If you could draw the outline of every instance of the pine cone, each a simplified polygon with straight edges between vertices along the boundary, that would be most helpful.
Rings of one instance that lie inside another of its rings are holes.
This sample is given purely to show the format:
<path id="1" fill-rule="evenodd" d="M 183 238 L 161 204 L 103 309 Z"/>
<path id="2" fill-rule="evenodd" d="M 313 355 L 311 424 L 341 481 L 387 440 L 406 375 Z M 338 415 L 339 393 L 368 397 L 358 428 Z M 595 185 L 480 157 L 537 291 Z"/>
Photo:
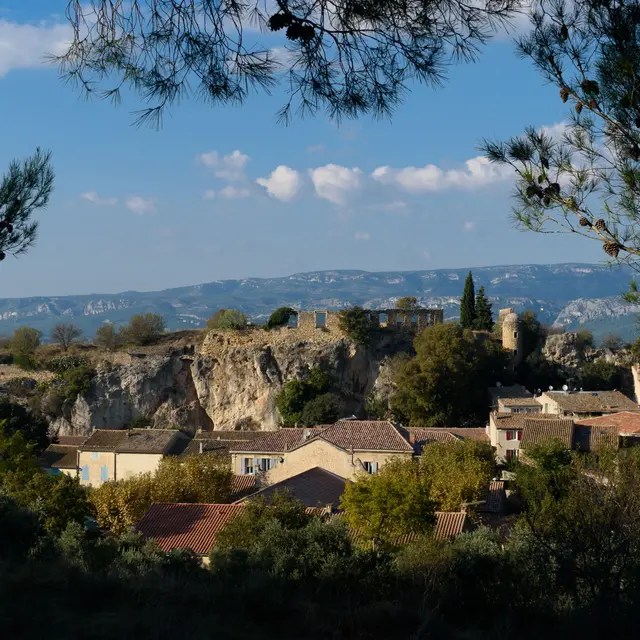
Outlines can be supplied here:
<path id="1" fill-rule="evenodd" d="M 590 108 L 594 109 L 597 107 L 597 103 L 596 103 L 595 99 L 591 98 L 589 101 L 589 104 Z"/>
<path id="2" fill-rule="evenodd" d="M 621 247 L 618 243 L 612 242 L 606 242 L 603 246 L 605 253 L 611 257 L 616 258 L 618 257 Z"/>
<path id="3" fill-rule="evenodd" d="M 298 23 L 294 23 L 287 27 L 286 35 L 287 39 L 292 40 L 296 40 L 300 38 L 303 32 L 304 27 Z"/>
<path id="4" fill-rule="evenodd" d="M 562 100 L 563 104 L 567 102 L 569 96 L 569 92 L 567 88 L 563 87 L 560 92 L 560 96 Z"/>
<path id="5" fill-rule="evenodd" d="M 585 227 L 590 227 L 592 226 L 589 220 L 581 216 L 579 222 L 580 226 Z"/>
<path id="6" fill-rule="evenodd" d="M 551 198 L 549 196 L 545 196 L 543 199 L 543 202 L 544 206 L 549 206 L 551 202 Z"/>
<path id="7" fill-rule="evenodd" d="M 273 31 L 277 31 L 285 27 L 290 25 L 292 21 L 292 15 L 289 13 L 276 13 L 269 18 L 268 22 L 269 28 Z"/>
<path id="8" fill-rule="evenodd" d="M 597 219 L 594 224 L 595 228 L 599 231 L 606 231 L 606 224 L 604 220 L 602 219 Z"/>
<path id="9" fill-rule="evenodd" d="M 580 114 L 583 108 L 583 104 L 580 102 L 578 102 L 575 107 L 576 113 Z"/>
<path id="10" fill-rule="evenodd" d="M 0 261 L 4 260 L 6 256 L 5 252 L 1 251 L 0 252 Z"/>
<path id="11" fill-rule="evenodd" d="M 567 40 L 569 36 L 569 34 L 567 26 L 563 24 L 560 30 L 560 36 L 563 41 Z"/>

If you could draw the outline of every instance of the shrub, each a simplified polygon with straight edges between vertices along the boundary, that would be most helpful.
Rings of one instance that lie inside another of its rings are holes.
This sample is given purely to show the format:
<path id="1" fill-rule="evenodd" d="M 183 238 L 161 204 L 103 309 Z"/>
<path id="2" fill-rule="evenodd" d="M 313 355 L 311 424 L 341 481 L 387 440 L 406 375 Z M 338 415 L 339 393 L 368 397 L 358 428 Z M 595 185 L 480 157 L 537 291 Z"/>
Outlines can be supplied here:
<path id="1" fill-rule="evenodd" d="M 580 372 L 579 380 L 581 386 L 586 390 L 593 391 L 617 389 L 620 390 L 623 385 L 623 368 L 613 363 L 602 359 L 584 364 Z"/>
<path id="2" fill-rule="evenodd" d="M 121 328 L 120 332 L 124 342 L 138 346 L 146 346 L 155 343 L 165 330 L 165 320 L 160 314 L 147 313 L 135 315 L 130 319 L 129 324 Z"/>
<path id="3" fill-rule="evenodd" d="M 211 330 L 219 330 L 226 331 L 241 330 L 246 328 L 248 319 L 246 315 L 239 311 L 234 309 L 225 309 L 220 311 L 213 315 L 207 323 L 207 328 Z"/>
<path id="4" fill-rule="evenodd" d="M 623 348 L 624 344 L 622 339 L 619 335 L 615 334 L 606 334 L 603 338 L 601 343 L 602 347 L 611 351 L 615 353 Z"/>
<path id="5" fill-rule="evenodd" d="M 314 367 L 309 370 L 306 380 L 291 380 L 285 384 L 282 391 L 276 399 L 276 405 L 282 417 L 284 426 L 292 426 L 303 421 L 303 413 L 306 405 L 329 390 L 334 382 L 331 375 L 320 367 Z M 320 405 L 310 411 L 309 418 L 317 413 L 321 406 L 328 407 L 328 401 L 324 400 Z"/>
<path id="6" fill-rule="evenodd" d="M 62 374 L 72 369 L 88 365 L 87 359 L 77 356 L 65 355 L 53 358 L 46 363 L 45 368 L 50 371 L 57 374 Z"/>
<path id="7" fill-rule="evenodd" d="M 331 424 L 337 421 L 340 416 L 340 411 L 338 399 L 334 394 L 326 393 L 316 397 L 305 404 L 301 416 L 301 421 L 303 425 L 309 427 L 320 424 Z"/>
<path id="8" fill-rule="evenodd" d="M 100 326 L 97 330 L 94 339 L 94 344 L 109 351 L 114 351 L 119 348 L 122 344 L 124 336 L 118 333 L 112 323 L 108 323 Z"/>
<path id="9" fill-rule="evenodd" d="M 417 297 L 413 296 L 406 296 L 399 298 L 396 302 L 396 308 L 403 311 L 412 311 L 416 309 L 418 305 Z"/>
<path id="10" fill-rule="evenodd" d="M 10 343 L 10 347 L 13 358 L 14 364 L 28 371 L 37 367 L 37 362 L 34 356 L 35 351 L 40 344 L 42 332 L 30 327 L 24 326 L 14 330 Z"/>
<path id="11" fill-rule="evenodd" d="M 269 318 L 266 324 L 266 329 L 272 329 L 277 327 L 282 326 L 287 324 L 291 316 L 297 312 L 295 310 L 289 307 L 280 307 L 273 312 Z"/>
<path id="12" fill-rule="evenodd" d="M 82 330 L 74 324 L 59 323 L 53 328 L 51 336 L 53 341 L 61 345 L 64 351 L 67 351 L 70 345 L 81 338 L 83 334 Z"/>
<path id="13" fill-rule="evenodd" d="M 353 307 L 339 312 L 339 325 L 341 330 L 352 340 L 357 344 L 366 345 L 370 343 L 372 335 L 371 324 L 364 310 L 358 306 Z"/>
<path id="14" fill-rule="evenodd" d="M 589 348 L 593 348 L 595 343 L 593 335 L 589 330 L 585 329 L 581 329 L 576 332 L 577 338 L 577 344 L 578 348 L 583 350 Z"/>

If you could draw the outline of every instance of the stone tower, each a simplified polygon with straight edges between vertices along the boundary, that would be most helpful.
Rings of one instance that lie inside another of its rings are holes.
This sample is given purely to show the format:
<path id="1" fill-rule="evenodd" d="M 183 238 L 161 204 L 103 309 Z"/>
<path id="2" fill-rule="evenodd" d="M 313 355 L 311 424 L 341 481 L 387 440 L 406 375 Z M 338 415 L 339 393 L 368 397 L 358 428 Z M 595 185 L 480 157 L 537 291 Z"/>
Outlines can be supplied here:
<path id="1" fill-rule="evenodd" d="M 511 365 L 515 367 L 521 362 L 523 350 L 523 337 L 520 319 L 513 308 L 508 308 L 499 310 L 498 320 L 501 325 L 502 339 L 502 345 L 504 349 L 512 353 Z"/>

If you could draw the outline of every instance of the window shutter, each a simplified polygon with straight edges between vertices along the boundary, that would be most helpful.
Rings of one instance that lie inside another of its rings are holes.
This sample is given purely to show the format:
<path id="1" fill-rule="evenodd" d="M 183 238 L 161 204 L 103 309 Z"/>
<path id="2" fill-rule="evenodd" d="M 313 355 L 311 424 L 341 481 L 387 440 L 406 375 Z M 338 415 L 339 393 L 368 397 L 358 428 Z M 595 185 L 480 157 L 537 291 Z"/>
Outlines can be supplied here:
<path id="1" fill-rule="evenodd" d="M 512 438 L 512 433 L 511 431 L 507 431 L 506 438 L 507 440 L 511 440 Z"/>
<path id="2" fill-rule="evenodd" d="M 517 440 L 520 441 L 522 437 L 522 431 L 517 431 Z"/>

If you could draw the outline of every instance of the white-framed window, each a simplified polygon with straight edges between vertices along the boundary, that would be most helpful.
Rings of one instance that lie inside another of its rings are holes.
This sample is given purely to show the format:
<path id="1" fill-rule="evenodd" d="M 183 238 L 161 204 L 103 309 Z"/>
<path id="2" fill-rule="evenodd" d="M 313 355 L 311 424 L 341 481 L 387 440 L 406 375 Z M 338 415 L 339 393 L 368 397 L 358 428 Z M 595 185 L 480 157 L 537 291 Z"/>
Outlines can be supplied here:
<path id="1" fill-rule="evenodd" d="M 254 458 L 243 458 L 242 465 L 242 473 L 246 475 L 255 473 L 254 472 Z"/>
<path id="2" fill-rule="evenodd" d="M 256 470 L 264 472 L 268 471 L 274 467 L 276 462 L 273 458 L 255 458 L 255 466 Z"/>
<path id="3" fill-rule="evenodd" d="M 99 458 L 99 453 L 97 452 L 92 452 L 92 459 L 94 460 L 98 460 Z"/>
<path id="4" fill-rule="evenodd" d="M 363 461 L 363 466 L 365 470 L 366 471 L 371 474 L 373 474 L 378 472 L 378 464 L 377 462 L 367 461 Z"/>

